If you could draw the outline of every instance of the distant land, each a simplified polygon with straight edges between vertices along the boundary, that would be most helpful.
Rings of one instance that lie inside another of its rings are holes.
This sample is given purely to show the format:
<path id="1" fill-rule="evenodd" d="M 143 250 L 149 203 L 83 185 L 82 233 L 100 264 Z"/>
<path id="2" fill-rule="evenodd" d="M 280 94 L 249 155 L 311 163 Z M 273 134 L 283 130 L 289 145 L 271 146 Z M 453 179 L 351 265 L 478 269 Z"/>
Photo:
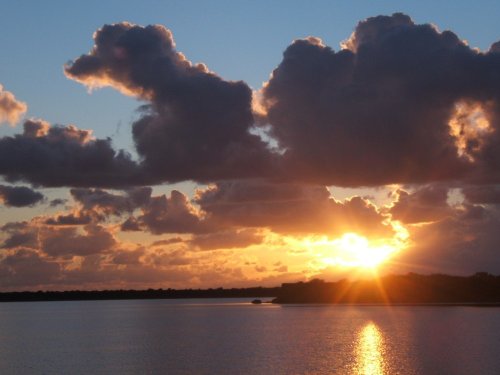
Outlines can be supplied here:
<path id="1" fill-rule="evenodd" d="M 38 291 L 8 292 L 0 293 L 0 302 L 54 301 L 87 300 L 114 300 L 137 299 L 177 299 L 200 298 L 245 298 L 268 297 L 276 297 L 279 293 L 280 287 L 264 288 L 266 287 L 253 287 L 249 288 L 235 288 L 225 289 L 221 288 L 207 289 L 185 289 L 181 290 L 169 289 L 126 290 L 110 290 L 88 291 L 72 290 L 74 291 Z"/>
<path id="2" fill-rule="evenodd" d="M 55 301 L 86 300 L 154 299 L 219 298 L 243 298 L 276 297 L 271 302 L 279 304 L 385 304 L 464 305 L 500 306 L 500 277 L 482 272 L 467 277 L 438 274 L 426 275 L 411 273 L 404 275 L 391 275 L 367 280 L 327 282 L 316 278 L 308 282 L 286 283 L 279 287 L 188 289 L 179 290 L 171 289 L 126 290 L 72 291 L 40 291 L 6 292 L 0 293 L 0 302 Z"/>
<path id="3" fill-rule="evenodd" d="M 404 275 L 391 275 L 369 280 L 351 281 L 343 280 L 336 282 L 327 282 L 317 279 L 305 282 L 282 284 L 277 297 L 272 302 L 281 304 L 292 303 L 327 303 L 350 304 L 444 304 L 467 305 L 500 305 L 500 276 L 495 276 L 484 272 L 480 272 L 468 277 L 454 276 L 440 274 L 428 275 L 422 275 L 411 273 Z"/>

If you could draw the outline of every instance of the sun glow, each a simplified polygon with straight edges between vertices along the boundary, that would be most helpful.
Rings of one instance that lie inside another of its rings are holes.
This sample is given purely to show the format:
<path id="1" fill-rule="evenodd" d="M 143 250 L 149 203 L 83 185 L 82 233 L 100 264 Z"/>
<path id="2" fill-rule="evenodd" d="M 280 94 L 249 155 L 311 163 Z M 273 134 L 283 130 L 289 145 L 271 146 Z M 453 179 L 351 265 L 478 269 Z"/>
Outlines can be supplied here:
<path id="1" fill-rule="evenodd" d="M 335 241 L 335 244 L 346 258 L 348 264 L 361 267 L 373 268 L 379 265 L 387 259 L 396 249 L 389 245 L 383 244 L 385 245 L 372 246 L 366 238 L 353 233 L 347 233 L 339 239 Z"/>
<path id="2" fill-rule="evenodd" d="M 332 246 L 336 255 L 333 257 L 328 257 L 324 259 L 325 263 L 336 264 L 352 267 L 375 268 L 388 259 L 397 249 L 389 244 L 383 244 L 375 245 L 370 243 L 369 240 L 354 233 L 347 233 L 338 239 L 332 241 Z"/>
<path id="3" fill-rule="evenodd" d="M 357 268 L 374 269 L 390 259 L 391 256 L 403 248 L 406 237 L 403 235 L 390 239 L 370 240 L 360 235 L 351 232 L 345 234 L 338 238 L 332 240 L 324 237 L 304 240 L 303 242 L 310 251 L 315 254 L 321 263 L 331 266 L 353 267 Z"/>

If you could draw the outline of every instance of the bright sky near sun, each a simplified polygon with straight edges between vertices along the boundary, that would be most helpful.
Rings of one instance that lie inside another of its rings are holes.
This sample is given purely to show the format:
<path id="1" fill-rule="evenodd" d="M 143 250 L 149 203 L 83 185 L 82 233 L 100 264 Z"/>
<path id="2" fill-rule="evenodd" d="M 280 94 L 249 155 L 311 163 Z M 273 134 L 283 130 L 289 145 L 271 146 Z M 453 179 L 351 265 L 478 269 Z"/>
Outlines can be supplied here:
<path id="1" fill-rule="evenodd" d="M 55 1 L 20 1 L 2 2 L 0 44 L 0 174 L 0 241 L 0 290 L 24 288 L 109 287 L 270 285 L 316 277 L 330 279 L 367 274 L 375 270 L 464 273 L 500 270 L 496 229 L 500 223 L 500 157 L 498 72 L 500 41 L 499 1 L 96 1 L 81 2 Z"/>

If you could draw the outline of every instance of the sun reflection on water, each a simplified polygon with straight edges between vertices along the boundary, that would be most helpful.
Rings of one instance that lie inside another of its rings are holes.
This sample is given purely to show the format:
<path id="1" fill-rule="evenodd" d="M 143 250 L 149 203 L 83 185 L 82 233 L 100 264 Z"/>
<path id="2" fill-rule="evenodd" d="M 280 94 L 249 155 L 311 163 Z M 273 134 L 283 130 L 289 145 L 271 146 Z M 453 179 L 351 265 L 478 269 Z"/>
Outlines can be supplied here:
<path id="1" fill-rule="evenodd" d="M 386 374 L 384 358 L 384 349 L 383 334 L 374 322 L 370 322 L 359 332 L 356 350 L 356 361 L 355 374 L 370 375 L 381 375 Z"/>

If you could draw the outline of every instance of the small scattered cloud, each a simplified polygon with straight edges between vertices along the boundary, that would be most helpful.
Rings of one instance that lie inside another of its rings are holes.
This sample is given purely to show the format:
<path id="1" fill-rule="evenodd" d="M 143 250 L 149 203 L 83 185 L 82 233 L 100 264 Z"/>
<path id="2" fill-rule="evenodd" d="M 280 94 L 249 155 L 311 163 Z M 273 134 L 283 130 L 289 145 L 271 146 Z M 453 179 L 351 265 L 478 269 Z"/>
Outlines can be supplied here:
<path id="1" fill-rule="evenodd" d="M 28 187 L 22 186 L 12 186 L 0 185 L 0 200 L 4 205 L 12 207 L 22 207 L 33 206 L 43 201 L 45 197 L 44 195 Z"/>
<path id="2" fill-rule="evenodd" d="M 8 122 L 10 125 L 14 125 L 18 123 L 23 115 L 27 110 L 27 105 L 23 102 L 16 99 L 14 95 L 10 92 L 5 90 L 1 84 L 0 86 L 0 123 L 4 122 Z"/>

